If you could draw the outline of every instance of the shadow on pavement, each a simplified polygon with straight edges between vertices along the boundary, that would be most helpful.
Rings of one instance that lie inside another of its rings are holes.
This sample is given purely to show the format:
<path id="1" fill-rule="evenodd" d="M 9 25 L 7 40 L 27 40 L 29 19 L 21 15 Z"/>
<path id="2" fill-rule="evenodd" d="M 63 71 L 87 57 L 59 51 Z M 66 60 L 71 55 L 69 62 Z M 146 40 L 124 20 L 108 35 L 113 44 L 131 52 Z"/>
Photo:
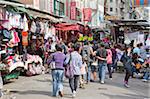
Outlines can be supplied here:
<path id="1" fill-rule="evenodd" d="M 104 93 L 100 93 L 102 94 L 109 97 L 111 99 L 150 99 L 150 97 L 146 96 L 139 95 L 131 94 L 117 95 L 112 95 Z"/>
<path id="2" fill-rule="evenodd" d="M 12 94 L 14 92 L 18 94 L 24 95 L 31 94 L 43 95 L 52 96 L 52 92 L 46 91 L 42 91 L 32 90 L 28 90 L 26 91 L 12 91 Z"/>
<path id="3" fill-rule="evenodd" d="M 40 91 L 34 90 L 20 91 L 14 90 L 9 92 L 12 94 L 13 93 L 23 95 L 45 95 L 50 97 L 54 97 L 52 95 L 52 92 L 46 91 Z M 67 98 L 72 98 L 71 94 L 64 94 L 64 98 L 62 99 Z"/>

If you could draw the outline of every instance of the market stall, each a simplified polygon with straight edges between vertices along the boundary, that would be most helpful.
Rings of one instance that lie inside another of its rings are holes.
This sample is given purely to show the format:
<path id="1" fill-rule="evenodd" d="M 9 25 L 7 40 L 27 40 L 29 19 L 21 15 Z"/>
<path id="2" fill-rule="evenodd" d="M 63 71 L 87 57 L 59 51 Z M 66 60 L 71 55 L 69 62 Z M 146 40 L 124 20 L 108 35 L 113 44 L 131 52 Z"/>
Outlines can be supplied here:
<path id="1" fill-rule="evenodd" d="M 43 60 L 44 58 L 43 54 L 44 50 L 44 43 L 45 35 L 49 34 L 51 34 L 46 37 L 47 39 L 50 35 L 51 36 L 55 37 L 55 31 L 51 31 L 49 30 L 54 30 L 53 26 L 54 22 L 58 22 L 57 18 L 55 18 L 49 14 L 44 12 L 39 11 L 31 8 L 17 7 L 10 4 L 9 5 L 5 4 L 1 3 L 3 4 L 0 4 L 0 12 L 1 10 L 0 17 L 0 62 L 0 66 L 3 78 L 3 80 L 8 80 L 14 78 L 18 78 L 18 77 L 22 71 L 25 72 L 26 75 L 30 76 L 44 73 L 45 69 L 43 65 Z"/>

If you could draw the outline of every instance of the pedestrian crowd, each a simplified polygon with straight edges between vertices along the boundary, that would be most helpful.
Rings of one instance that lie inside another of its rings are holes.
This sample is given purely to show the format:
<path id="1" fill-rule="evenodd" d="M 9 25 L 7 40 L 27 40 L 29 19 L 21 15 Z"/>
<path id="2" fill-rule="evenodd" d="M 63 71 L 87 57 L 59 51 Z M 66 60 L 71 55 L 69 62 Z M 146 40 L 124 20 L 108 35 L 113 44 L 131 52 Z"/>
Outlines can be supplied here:
<path id="1" fill-rule="evenodd" d="M 54 43 L 51 38 L 49 38 L 45 45 L 46 51 L 45 50 L 45 55 L 44 64 L 48 65 L 46 69 L 49 70 L 50 67 L 53 83 L 52 82 L 53 87 L 52 94 L 55 97 L 59 95 L 59 96 L 63 97 L 64 94 L 63 89 L 63 83 L 64 77 L 68 79 L 69 81 L 70 88 L 72 93 L 72 97 L 76 97 L 78 87 L 84 89 L 86 84 L 90 82 L 94 82 L 99 81 L 99 83 L 104 84 L 107 71 L 108 71 L 110 81 L 113 77 L 112 74 L 117 71 L 118 67 L 117 68 L 118 62 L 122 63 L 123 67 L 125 71 L 124 84 L 125 87 L 128 88 L 130 87 L 128 82 L 130 77 L 134 77 L 143 78 L 142 81 L 146 82 L 150 79 L 149 75 L 150 75 L 149 71 L 150 57 L 150 48 L 148 47 L 143 46 L 143 44 L 137 44 L 137 47 L 133 47 L 130 45 L 124 45 L 110 43 L 92 42 L 87 41 L 81 42 L 70 42 L 68 43 L 61 41 Z"/>
<path id="2" fill-rule="evenodd" d="M 106 75 L 108 72 L 108 77 L 111 81 L 113 78 L 113 73 L 119 70 L 118 66 L 121 64 L 125 72 L 124 83 L 123 83 L 126 88 L 130 87 L 128 82 L 131 77 L 134 78 L 142 78 L 142 81 L 146 82 L 150 79 L 149 74 L 150 76 L 150 47 L 146 46 L 145 45 L 141 43 L 134 47 L 131 45 L 114 44 L 110 42 L 108 43 L 101 42 L 95 41 L 92 42 L 88 41 L 81 42 L 75 41 L 71 42 L 67 42 L 60 40 L 56 42 L 54 42 L 52 38 L 48 38 L 45 42 L 41 43 L 41 41 L 40 41 L 35 45 L 33 46 L 38 46 L 37 49 L 39 49 L 35 52 L 40 56 L 43 61 L 44 68 L 45 72 L 50 73 L 52 76 L 52 96 L 56 97 L 58 96 L 63 97 L 65 92 L 63 90 L 63 86 L 64 78 L 68 79 L 70 88 L 72 93 L 72 97 L 76 97 L 78 87 L 79 88 L 85 89 L 85 84 L 89 84 L 91 82 L 98 82 L 102 84 L 105 84 L 105 78 L 107 77 Z M 2 96 L 2 83 L 0 86 L 0 96 Z M 0 82 L 2 82 L 2 80 L 0 77 Z M 30 53 L 30 48 L 29 51 Z"/>

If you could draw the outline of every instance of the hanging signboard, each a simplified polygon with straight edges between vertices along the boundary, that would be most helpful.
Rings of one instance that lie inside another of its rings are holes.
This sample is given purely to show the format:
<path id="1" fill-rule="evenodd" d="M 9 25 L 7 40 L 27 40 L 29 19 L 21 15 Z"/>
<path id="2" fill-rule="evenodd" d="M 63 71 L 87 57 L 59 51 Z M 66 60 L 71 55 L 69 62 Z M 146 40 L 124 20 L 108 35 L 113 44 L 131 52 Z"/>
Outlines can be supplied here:
<path id="1" fill-rule="evenodd" d="M 83 21 L 87 21 L 90 22 L 92 18 L 92 9 L 90 8 L 84 8 L 83 11 Z"/>
<path id="2" fill-rule="evenodd" d="M 76 2 L 72 1 L 70 5 L 71 6 L 70 11 L 70 19 L 72 20 L 76 20 Z"/>

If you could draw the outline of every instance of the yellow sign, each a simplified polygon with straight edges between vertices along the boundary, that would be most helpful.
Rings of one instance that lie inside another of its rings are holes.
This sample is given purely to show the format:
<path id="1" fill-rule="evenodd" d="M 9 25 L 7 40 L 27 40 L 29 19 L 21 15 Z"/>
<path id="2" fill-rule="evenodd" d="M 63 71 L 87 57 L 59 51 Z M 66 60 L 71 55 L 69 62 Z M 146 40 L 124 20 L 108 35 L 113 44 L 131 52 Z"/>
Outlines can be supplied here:
<path id="1" fill-rule="evenodd" d="M 109 15 L 105 16 L 105 20 L 117 20 L 119 18 L 116 16 L 107 16 Z"/>
<path id="2" fill-rule="evenodd" d="M 80 36 L 78 40 L 79 41 L 84 41 L 88 40 L 89 41 L 93 41 L 93 36 L 90 37 L 86 36 Z"/>

